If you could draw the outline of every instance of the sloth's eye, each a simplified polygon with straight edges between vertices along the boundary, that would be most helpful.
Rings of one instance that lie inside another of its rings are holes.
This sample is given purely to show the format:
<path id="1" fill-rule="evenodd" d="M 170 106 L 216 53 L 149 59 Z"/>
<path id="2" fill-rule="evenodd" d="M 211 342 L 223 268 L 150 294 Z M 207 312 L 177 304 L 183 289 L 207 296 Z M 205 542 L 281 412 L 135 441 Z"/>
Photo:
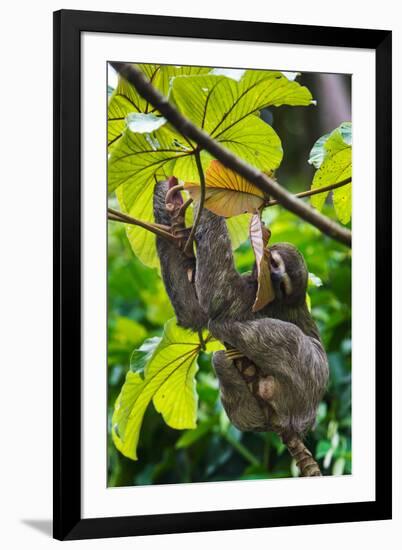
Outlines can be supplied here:
<path id="1" fill-rule="evenodd" d="M 272 253 L 270 257 L 270 261 L 271 265 L 275 268 L 278 268 L 279 267 L 277 261 L 273 258 Z"/>

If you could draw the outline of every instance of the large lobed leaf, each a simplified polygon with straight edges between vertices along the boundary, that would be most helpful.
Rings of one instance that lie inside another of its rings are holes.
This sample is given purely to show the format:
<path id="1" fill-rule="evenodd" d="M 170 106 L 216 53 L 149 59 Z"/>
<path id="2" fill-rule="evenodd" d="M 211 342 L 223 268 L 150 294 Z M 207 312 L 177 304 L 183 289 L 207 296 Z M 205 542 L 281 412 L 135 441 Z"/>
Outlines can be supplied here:
<path id="1" fill-rule="evenodd" d="M 126 131 L 119 143 L 113 150 L 109 158 L 108 169 L 108 189 L 109 193 L 123 185 L 126 187 L 125 200 L 128 207 L 132 206 L 134 196 L 138 200 L 137 194 L 139 189 L 152 183 L 154 175 L 166 169 L 171 172 L 177 159 L 183 158 L 191 152 L 175 140 L 176 134 L 166 125 L 165 125 L 153 132 L 145 133 Z"/>
<path id="2" fill-rule="evenodd" d="M 279 166 L 283 154 L 280 140 L 275 131 L 257 116 L 259 109 L 272 105 L 307 105 L 312 103 L 311 94 L 307 89 L 278 72 L 268 71 L 240 71 L 238 82 L 231 77 L 215 74 L 208 75 L 209 68 L 199 68 L 145 65 L 139 66 L 157 88 L 166 93 L 170 88 L 170 99 L 176 103 L 180 111 L 208 132 L 224 146 L 243 159 L 262 170 L 270 172 Z M 109 192 L 117 191 L 121 208 L 132 216 L 147 221 L 153 221 L 152 202 L 153 187 L 156 180 L 174 176 L 183 181 L 198 183 L 200 179 L 194 155 L 196 145 L 180 135 L 171 127 L 144 100 L 140 99 L 135 89 L 120 79 L 109 103 L 109 136 L 113 143 L 109 160 L 108 183 Z M 127 227 L 127 234 L 135 254 L 147 265 L 154 267 L 158 265 L 154 236 L 137 227 Z M 205 151 L 201 151 L 201 163 L 205 171 L 213 158 Z"/>
<path id="3" fill-rule="evenodd" d="M 117 86 L 110 98 L 108 108 L 108 146 L 111 147 L 117 143 L 124 133 L 126 126 L 126 117 L 131 113 L 153 113 L 157 114 L 157 111 L 144 99 L 138 93 L 135 87 L 119 76 Z M 152 64 L 136 64 L 135 67 L 142 71 L 145 75 L 162 94 L 167 95 L 169 90 L 170 80 L 175 76 L 186 74 L 201 74 L 209 72 L 211 68 L 205 67 L 177 66 L 168 65 L 164 66 Z"/>
<path id="4" fill-rule="evenodd" d="M 318 189 L 334 183 L 340 182 L 352 176 L 352 126 L 350 122 L 345 122 L 329 134 L 323 136 L 317 140 L 312 149 L 310 154 L 309 163 L 313 164 L 317 169 L 312 184 L 311 189 Z M 333 190 L 333 202 L 336 214 L 339 220 L 345 224 L 349 222 L 351 217 L 352 203 L 352 184 L 350 183 L 337 189 Z M 329 192 L 325 192 L 311 197 L 311 202 L 314 207 L 321 211 Z"/>
<path id="5" fill-rule="evenodd" d="M 198 335 L 180 327 L 176 323 L 175 318 L 166 323 L 163 336 L 160 341 L 154 339 L 145 343 L 140 349 L 132 353 L 131 370 L 127 374 L 125 382 L 116 401 L 114 413 L 112 419 L 112 435 L 114 443 L 122 454 L 133 460 L 137 460 L 137 448 L 140 431 L 145 411 L 151 401 L 169 426 L 176 429 L 191 429 L 196 427 L 198 397 L 196 392 L 195 375 L 198 369 L 196 359 L 201 348 Z M 206 345 L 206 351 L 210 352 L 223 347 L 218 341 L 208 341 Z"/>
<path id="6" fill-rule="evenodd" d="M 174 172 L 174 166 L 178 163 L 185 162 L 188 152 L 179 142 L 175 141 L 176 135 L 167 124 L 150 134 L 127 131 L 120 141 L 119 145 L 114 148 L 109 158 L 108 177 L 109 192 L 115 190 L 121 209 L 132 217 L 146 221 L 153 222 L 153 189 L 156 181 L 165 179 Z M 142 262 L 150 267 L 158 267 L 158 262 L 154 235 L 146 230 L 135 226 L 126 225 L 126 230 L 128 238 L 134 252 Z M 186 163 L 186 170 L 189 171 L 189 163 Z"/>
<path id="7" fill-rule="evenodd" d="M 264 193 L 237 173 L 226 167 L 217 160 L 213 160 L 210 164 L 205 174 L 205 185 L 206 189 L 204 206 L 211 211 L 220 216 L 228 218 L 246 213 L 254 213 L 264 204 Z M 199 200 L 200 194 L 200 185 L 187 182 L 185 188 L 195 200 Z"/>
<path id="8" fill-rule="evenodd" d="M 153 191 L 155 182 L 166 179 L 173 174 L 182 179 L 190 179 L 198 181 L 198 172 L 194 156 L 190 156 L 192 152 L 183 142 L 184 140 L 179 136 L 166 124 L 149 133 L 142 133 L 142 127 L 158 123 L 153 114 L 131 116 L 130 119 L 137 125 L 137 129 L 141 126 L 141 132 L 126 131 L 116 147 L 111 152 L 108 165 L 108 192 L 116 191 L 121 210 L 135 218 L 151 222 L 153 221 Z M 150 267 L 158 267 L 158 262 L 154 235 L 146 230 L 138 227 L 127 225 L 126 232 L 133 251 L 142 262 Z M 204 167 L 210 162 L 210 156 L 204 150 L 201 154 L 201 162 Z"/>
<path id="9" fill-rule="evenodd" d="M 243 215 L 236 216 L 226 219 L 226 223 L 231 242 L 232 249 L 235 250 L 243 243 L 248 239 L 249 235 L 249 228 L 250 224 L 251 214 L 241 214 Z"/>
<path id="10" fill-rule="evenodd" d="M 311 95 L 307 88 L 287 79 L 282 73 L 270 71 L 245 71 L 239 81 L 222 74 L 216 74 L 173 78 L 170 98 L 183 114 L 231 151 L 253 165 L 265 171 L 272 171 L 278 167 L 282 159 L 283 153 L 280 140 L 275 131 L 256 115 L 263 107 L 285 105 L 309 105 L 312 101 Z"/>
<path id="11" fill-rule="evenodd" d="M 306 106 L 314 102 L 308 89 L 288 79 L 281 72 L 246 70 L 239 79 L 228 77 L 225 71 L 218 73 L 215 69 L 215 74 L 186 77 L 177 77 L 172 80 L 170 98 L 183 114 L 231 151 L 256 167 L 268 172 L 277 168 L 282 160 L 283 153 L 280 140 L 275 131 L 257 116 L 260 110 L 269 106 L 292 105 Z"/>
<path id="12" fill-rule="evenodd" d="M 307 106 L 313 102 L 311 94 L 308 89 L 285 77 L 282 73 L 274 71 L 266 71 L 246 70 L 239 81 L 219 74 L 187 77 L 177 77 L 172 80 L 171 97 L 182 113 L 213 137 L 219 140 L 223 133 L 248 116 L 270 106 L 291 105 L 302 105 Z"/>

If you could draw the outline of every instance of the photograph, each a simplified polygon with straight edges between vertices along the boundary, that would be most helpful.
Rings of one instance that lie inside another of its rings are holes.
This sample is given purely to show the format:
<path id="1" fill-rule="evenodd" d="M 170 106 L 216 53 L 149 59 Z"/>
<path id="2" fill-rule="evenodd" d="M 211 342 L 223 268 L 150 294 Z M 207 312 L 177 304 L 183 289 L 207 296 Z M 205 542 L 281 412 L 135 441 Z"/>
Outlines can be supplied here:
<path id="1" fill-rule="evenodd" d="M 338 550 L 342 546 L 374 550 L 402 537 L 401 475 L 402 439 L 402 368 L 400 282 L 402 216 L 391 216 L 402 200 L 401 171 L 399 123 L 402 71 L 394 71 L 402 29 L 395 4 L 370 10 L 342 0 L 331 10 L 290 0 L 286 3 L 162 2 L 72 2 L 66 8 L 52 0 L 5 4 L 3 87 L 4 185 L 11 187 L 12 204 L 2 208 L 4 341 L 2 395 L 4 433 L 1 548 L 46 550 L 62 541 L 79 541 L 80 548 L 119 548 L 178 550 L 253 546 L 283 550 Z"/>
<path id="2" fill-rule="evenodd" d="M 105 69 L 105 96 L 107 180 L 107 325 L 107 454 L 107 488 L 119 487 L 290 478 L 325 476 L 346 476 L 354 474 L 352 448 L 352 75 L 342 73 L 285 71 L 278 67 L 222 67 L 141 63 L 141 59 L 109 60 Z"/>

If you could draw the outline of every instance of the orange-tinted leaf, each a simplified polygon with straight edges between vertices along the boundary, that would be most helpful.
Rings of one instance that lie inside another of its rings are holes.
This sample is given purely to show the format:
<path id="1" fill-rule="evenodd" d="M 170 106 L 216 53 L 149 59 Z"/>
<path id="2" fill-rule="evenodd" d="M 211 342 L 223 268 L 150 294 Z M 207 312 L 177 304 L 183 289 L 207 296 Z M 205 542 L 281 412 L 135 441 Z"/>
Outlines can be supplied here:
<path id="1" fill-rule="evenodd" d="M 252 308 L 253 312 L 258 311 L 274 300 L 275 295 L 271 280 L 269 264 L 269 251 L 267 246 L 270 236 L 270 232 L 263 224 L 260 218 L 259 214 L 254 214 L 251 219 L 250 226 L 250 239 L 254 252 L 256 260 L 258 280 L 258 286 L 255 301 Z"/>
<path id="2" fill-rule="evenodd" d="M 255 213 L 257 209 L 261 207 L 264 202 L 264 193 L 237 173 L 227 168 L 218 161 L 213 159 L 206 171 L 205 177 L 206 183 L 206 196 L 204 206 L 208 209 L 216 214 L 227 218 L 248 212 Z M 185 187 L 189 192 L 194 200 L 199 200 L 200 192 L 200 185 L 193 183 L 185 183 Z"/>

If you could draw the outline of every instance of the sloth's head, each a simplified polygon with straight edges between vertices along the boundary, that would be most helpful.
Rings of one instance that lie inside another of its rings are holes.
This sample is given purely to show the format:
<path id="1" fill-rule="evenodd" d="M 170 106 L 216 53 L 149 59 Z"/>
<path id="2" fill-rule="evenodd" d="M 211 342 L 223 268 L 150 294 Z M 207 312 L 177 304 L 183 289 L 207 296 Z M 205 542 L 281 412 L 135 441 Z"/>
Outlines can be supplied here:
<path id="1" fill-rule="evenodd" d="M 274 287 L 276 299 L 281 301 L 290 306 L 297 306 L 305 303 L 308 278 L 308 270 L 304 259 L 302 255 L 296 247 L 289 243 L 278 243 L 269 247 L 270 253 L 270 263 L 271 279 Z"/>

